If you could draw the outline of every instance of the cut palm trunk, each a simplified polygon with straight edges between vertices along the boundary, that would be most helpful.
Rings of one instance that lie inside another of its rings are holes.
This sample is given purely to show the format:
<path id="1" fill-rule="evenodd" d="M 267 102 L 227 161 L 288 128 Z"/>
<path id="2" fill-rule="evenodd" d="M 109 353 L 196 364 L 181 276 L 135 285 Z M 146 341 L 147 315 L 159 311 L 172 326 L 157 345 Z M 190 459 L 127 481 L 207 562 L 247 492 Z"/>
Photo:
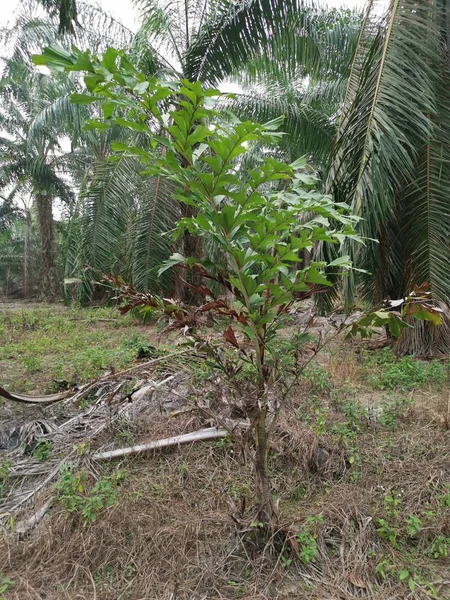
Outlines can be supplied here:
<path id="1" fill-rule="evenodd" d="M 411 355 L 426 358 L 450 356 L 450 308 L 443 303 L 437 304 L 442 311 L 442 324 L 436 325 L 429 321 L 419 321 L 411 317 L 406 317 L 406 321 L 412 326 L 404 329 L 403 330 L 400 337 L 394 346 L 394 351 L 398 356 Z"/>

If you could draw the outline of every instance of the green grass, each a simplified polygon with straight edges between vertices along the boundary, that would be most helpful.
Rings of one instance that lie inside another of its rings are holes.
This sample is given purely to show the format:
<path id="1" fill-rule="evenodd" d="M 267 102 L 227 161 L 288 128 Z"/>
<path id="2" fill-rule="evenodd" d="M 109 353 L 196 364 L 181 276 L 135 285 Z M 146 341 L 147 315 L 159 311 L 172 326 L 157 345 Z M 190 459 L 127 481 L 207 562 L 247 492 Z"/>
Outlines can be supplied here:
<path id="1" fill-rule="evenodd" d="M 440 386 L 446 382 L 447 378 L 447 370 L 444 364 L 436 360 L 430 361 L 424 361 L 415 359 L 411 356 L 407 356 L 397 359 L 389 348 L 384 348 L 383 350 L 371 353 L 366 355 L 364 361 L 361 371 L 361 375 L 373 388 L 381 390 L 391 390 L 395 389 L 405 391 L 421 387 Z"/>
<path id="2" fill-rule="evenodd" d="M 118 370 L 130 365 L 138 358 L 156 356 L 157 350 L 151 343 L 152 329 L 142 327 L 129 316 L 121 317 L 118 312 L 108 308 L 68 308 L 44 305 L 39 308 L 23 308 L 7 311 L 0 315 L 0 370 L 2 377 L 1 384 L 11 390 L 27 392 L 32 391 L 48 392 L 54 390 L 56 385 L 54 380 L 80 383 L 94 377 L 111 368 Z"/>

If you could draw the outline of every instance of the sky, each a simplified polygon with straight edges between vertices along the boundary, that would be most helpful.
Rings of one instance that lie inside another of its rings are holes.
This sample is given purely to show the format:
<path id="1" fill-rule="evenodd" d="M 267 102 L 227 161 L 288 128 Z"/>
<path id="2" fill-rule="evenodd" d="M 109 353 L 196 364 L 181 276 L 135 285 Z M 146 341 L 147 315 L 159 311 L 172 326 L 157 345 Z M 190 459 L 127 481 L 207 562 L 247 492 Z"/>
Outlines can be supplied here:
<path id="1" fill-rule="evenodd" d="M 89 3 L 99 5 L 110 13 L 116 18 L 122 21 L 124 25 L 131 29 L 135 29 L 135 21 L 136 11 L 132 4 L 131 0 L 100 0 L 96 1 L 88 0 Z M 14 11 L 21 5 L 21 0 L 0 0 L 1 5 L 0 10 L 0 24 L 3 25 L 7 23 L 13 17 Z"/>
<path id="2" fill-rule="evenodd" d="M 97 4 L 112 14 L 116 19 L 123 21 L 121 22 L 130 29 L 136 29 L 136 10 L 133 5 L 131 0 L 100 0 L 96 1 L 88 0 L 93 4 Z M 0 25 L 4 25 L 10 21 L 13 16 L 14 12 L 20 4 L 22 0 L 0 0 L 1 5 L 0 10 Z M 329 0 L 325 3 L 331 6 L 343 6 L 351 8 L 364 5 L 366 0 Z"/>

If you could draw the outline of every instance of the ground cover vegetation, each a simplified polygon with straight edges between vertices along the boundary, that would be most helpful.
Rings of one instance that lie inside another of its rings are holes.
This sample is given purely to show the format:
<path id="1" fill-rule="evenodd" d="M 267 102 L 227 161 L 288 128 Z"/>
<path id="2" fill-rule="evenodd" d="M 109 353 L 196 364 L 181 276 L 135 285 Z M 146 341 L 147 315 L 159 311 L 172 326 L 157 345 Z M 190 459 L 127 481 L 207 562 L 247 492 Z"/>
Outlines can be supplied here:
<path id="1" fill-rule="evenodd" d="M 254 517 L 253 467 L 231 435 L 215 442 L 105 463 L 92 470 L 91 453 L 104 446 L 117 447 L 191 431 L 206 417 L 191 408 L 201 406 L 217 410 L 223 387 L 208 355 L 178 357 L 158 367 L 161 375 L 183 371 L 192 378 L 193 386 L 172 388 L 188 396 L 178 417 L 158 412 L 143 413 L 136 422 L 126 417 L 113 422 L 100 438 L 82 438 L 75 442 L 77 462 L 60 472 L 54 483 L 38 495 L 28 512 L 42 505 L 52 495 L 53 506 L 38 529 L 17 540 L 18 535 L 4 534 L 0 564 L 6 598 L 30 598 L 37 594 L 55 598 L 93 595 L 102 598 L 128 597 L 168 598 L 176 591 L 179 597 L 272 598 L 320 598 L 343 590 L 351 597 L 376 598 L 380 593 L 393 598 L 449 598 L 447 579 L 449 541 L 448 520 L 448 487 L 447 366 L 442 362 L 415 361 L 407 383 L 399 376 L 401 364 L 390 349 L 374 350 L 365 344 L 335 338 L 318 358 L 308 365 L 286 402 L 273 436 L 268 459 L 273 500 L 279 511 L 280 534 L 261 549 L 253 532 L 261 527 Z M 66 455 L 72 441 L 62 454 L 57 439 L 47 438 L 26 450 L 36 466 Z M 50 305 L 40 305 L 39 322 L 57 346 L 61 316 L 72 317 L 73 310 L 62 308 L 58 315 Z M 17 308 L 3 324 L 3 336 L 21 342 L 17 323 L 36 322 L 36 309 Z M 4 502 L 18 483 L 15 457 L 2 457 L 1 491 Z M 116 355 L 124 345 L 115 335 L 123 330 L 132 342 L 140 322 L 128 317 L 121 321 L 104 323 L 113 329 Z M 103 341 L 91 337 L 93 322 L 85 318 L 76 322 L 80 337 L 89 340 L 91 350 L 103 351 Z M 12 389 L 20 390 L 24 374 L 16 358 L 4 360 Z M 31 389 L 38 389 L 54 375 L 51 360 L 42 362 L 46 371 L 27 375 Z M 286 327 L 278 346 L 283 355 L 297 343 L 297 326 Z M 61 413 L 55 404 L 36 415 L 27 407 L 28 418 L 47 420 Z M 3 409 L 9 411 L 8 422 L 23 423 L 23 414 L 2 400 Z M 80 363 L 76 353 L 67 354 L 67 371 L 74 372 Z M 177 335 L 163 346 L 153 343 L 163 355 L 171 351 Z M 157 334 L 153 325 L 146 325 L 146 339 L 156 340 Z M 130 357 L 127 367 L 149 361 L 136 355 Z M 93 394 L 80 410 L 91 410 L 96 401 Z M 47 348 L 49 359 L 53 356 L 50 344 Z"/>
<path id="2" fill-rule="evenodd" d="M 448 27 L 444 3 L 391 2 L 383 14 L 371 1 L 361 13 L 296 2 L 138 2 L 141 27 L 132 33 L 99 9 L 75 0 L 27 2 L 2 35 L 5 56 L 0 87 L 0 281 L 7 298 L 0 306 L 0 597 L 11 598 L 322 598 L 449 598 L 449 330 L 447 129 Z M 238 85 L 237 94 L 220 93 L 228 80 Z"/>

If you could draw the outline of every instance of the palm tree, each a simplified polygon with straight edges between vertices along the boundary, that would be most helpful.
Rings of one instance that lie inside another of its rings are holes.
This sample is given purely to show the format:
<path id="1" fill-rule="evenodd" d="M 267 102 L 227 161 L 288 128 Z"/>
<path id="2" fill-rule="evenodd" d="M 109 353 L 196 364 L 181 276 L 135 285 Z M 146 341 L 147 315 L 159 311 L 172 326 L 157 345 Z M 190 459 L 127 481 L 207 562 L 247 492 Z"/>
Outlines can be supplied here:
<path id="1" fill-rule="evenodd" d="M 375 275 L 360 277 L 360 288 L 365 296 L 377 301 L 388 296 L 401 297 L 415 285 L 429 282 L 436 298 L 447 302 L 450 296 L 450 248 L 448 242 L 450 235 L 450 202 L 448 198 L 450 183 L 450 151 L 448 145 L 450 134 L 450 112 L 448 104 L 448 92 L 450 80 L 446 4 L 440 0 L 431 2 L 408 0 L 391 4 L 380 27 L 374 17 L 374 5 L 369 3 L 346 92 L 327 183 L 328 190 L 351 205 L 364 219 L 360 229 L 366 236 L 378 240 L 378 244 L 369 243 L 355 257 L 359 265 Z M 352 298 L 356 282 L 349 280 L 347 287 L 348 299 Z"/>
<path id="2" fill-rule="evenodd" d="M 34 1 L 25 4 L 12 28 L 2 32 L 2 40 L 9 55 L 2 79 L 2 110 L 5 123 L 4 132 L 8 128 L 6 118 L 17 135 L 15 141 L 7 135 L 2 141 L 3 156 L 0 163 L 3 170 L 2 188 L 8 189 L 15 182 L 22 192 L 31 191 L 39 197 L 40 216 L 47 207 L 47 218 L 40 219 L 43 244 L 43 270 L 54 261 L 55 248 L 53 220 L 49 218 L 50 204 L 58 192 L 63 192 L 71 201 L 69 213 L 72 219 L 62 251 L 63 267 L 66 277 L 82 275 L 84 285 L 77 289 L 77 296 L 82 300 L 92 288 L 92 271 L 86 271 L 86 265 L 92 265 L 97 273 L 112 266 L 127 272 L 134 271 L 136 280 L 145 279 L 142 270 L 151 260 L 142 261 L 141 254 L 145 252 L 147 257 L 160 252 L 159 263 L 169 255 L 167 238 L 143 245 L 141 236 L 147 222 L 151 220 L 150 230 L 158 232 L 160 221 L 175 220 L 170 209 L 157 215 L 147 189 L 143 200 L 144 191 L 138 174 L 141 167 L 137 163 L 125 160 L 112 168 L 109 162 L 111 139 L 123 140 L 124 130 L 116 130 L 99 136 L 91 131 L 84 131 L 83 126 L 88 118 L 96 115 L 95 111 L 73 105 L 69 95 L 77 90 L 77 78 L 63 79 L 36 74 L 31 61 L 32 54 L 40 51 L 43 45 L 58 42 L 70 43 L 70 34 L 58 34 L 57 18 L 44 16 L 35 10 Z M 82 4 L 79 9 L 80 28 L 77 32 L 77 40 L 81 45 L 103 51 L 114 41 L 129 49 L 142 69 L 153 74 L 158 60 L 149 48 L 140 45 L 131 32 L 97 8 Z M 44 182 L 35 179 L 44 175 L 42 169 L 45 165 L 45 176 L 54 183 L 50 193 L 42 194 Z M 121 177 L 127 188 L 123 194 L 115 193 Z M 36 160 L 41 159 L 41 170 L 36 170 L 30 159 L 34 153 Z M 134 240 L 132 250 L 124 251 L 124 240 Z M 12 114 L 16 102 L 23 107 L 16 116 Z M 63 152 L 61 144 L 66 145 L 70 138 L 70 151 Z M 32 171 L 23 173 L 25 162 Z M 10 146 L 14 146 L 14 159 L 9 153 Z M 50 289 L 46 283 L 42 282 L 42 289 Z M 155 276 L 147 268 L 146 276 Z M 132 233 L 128 230 L 131 223 L 135 229 Z M 158 188 L 160 195 L 164 188 L 161 184 Z M 133 252 L 138 254 L 133 264 Z M 20 124 L 12 122 L 19 117 Z M 28 90 L 22 89 L 27 81 Z M 78 235 L 84 236 L 79 244 Z M 127 143 L 133 141 L 128 134 Z M 138 211 L 140 219 L 135 218 Z"/>
<path id="3" fill-rule="evenodd" d="M 73 201 L 73 193 L 67 175 L 66 162 L 61 154 L 58 126 L 33 127 L 36 116 L 52 103 L 53 97 L 62 95 L 60 89 L 55 89 L 55 79 L 39 74 L 30 75 L 27 67 L 8 61 L 6 71 L 0 83 L 0 129 L 2 133 L 0 140 L 0 190 L 14 190 L 15 194 L 32 194 L 38 218 L 41 252 L 40 295 L 52 301 L 59 297 L 54 225 L 52 208 L 53 201 L 57 198 L 66 203 Z"/>

